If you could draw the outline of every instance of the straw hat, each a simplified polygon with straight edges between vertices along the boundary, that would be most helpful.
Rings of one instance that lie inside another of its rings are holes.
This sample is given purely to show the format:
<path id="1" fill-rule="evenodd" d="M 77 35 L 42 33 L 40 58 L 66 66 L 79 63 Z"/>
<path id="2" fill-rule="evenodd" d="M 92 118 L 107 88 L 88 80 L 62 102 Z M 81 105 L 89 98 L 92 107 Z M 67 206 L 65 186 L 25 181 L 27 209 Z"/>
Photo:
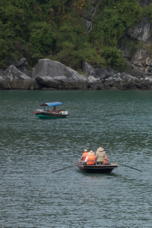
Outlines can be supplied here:
<path id="1" fill-rule="evenodd" d="M 104 148 L 103 147 L 100 147 L 99 146 L 98 151 L 103 152 L 104 150 Z"/>

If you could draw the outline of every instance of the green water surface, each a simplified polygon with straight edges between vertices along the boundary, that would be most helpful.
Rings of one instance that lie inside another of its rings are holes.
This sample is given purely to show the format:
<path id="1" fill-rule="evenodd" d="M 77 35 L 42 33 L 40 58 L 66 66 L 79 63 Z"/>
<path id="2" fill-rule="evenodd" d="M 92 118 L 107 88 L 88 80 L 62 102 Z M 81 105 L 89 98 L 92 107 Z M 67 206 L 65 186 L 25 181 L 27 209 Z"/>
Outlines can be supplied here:
<path id="1" fill-rule="evenodd" d="M 148 91 L 0 91 L 0 203 L 0 227 L 9 228 L 86 228 L 152 228 L 152 223 L 152 106 L 152 92 Z M 112 162 L 117 162 L 121 164 L 127 164 L 143 171 L 141 172 L 121 166 L 114 170 L 111 175 L 97 174 L 84 174 L 77 170 L 74 163 L 81 157 L 81 151 L 85 148 L 96 150 L 99 145 L 104 146 Z M 44 120 L 38 119 L 32 113 L 35 109 L 39 108 L 39 104 L 53 101 L 60 101 L 64 102 L 63 108 L 69 111 L 69 115 L 66 119 Z M 71 168 L 54 173 L 53 171 L 73 164 Z"/>

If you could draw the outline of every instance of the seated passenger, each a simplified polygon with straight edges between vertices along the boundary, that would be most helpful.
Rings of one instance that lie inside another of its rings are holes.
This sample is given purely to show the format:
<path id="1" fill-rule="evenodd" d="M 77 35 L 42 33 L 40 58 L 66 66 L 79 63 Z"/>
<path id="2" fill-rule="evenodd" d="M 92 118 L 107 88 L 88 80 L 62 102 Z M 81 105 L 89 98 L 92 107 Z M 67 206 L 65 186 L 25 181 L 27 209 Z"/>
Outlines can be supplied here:
<path id="1" fill-rule="evenodd" d="M 106 154 L 106 153 L 103 147 L 99 147 L 96 152 L 97 162 L 97 164 L 102 164 L 105 158 Z"/>
<path id="2" fill-rule="evenodd" d="M 95 153 L 91 150 L 88 154 L 85 160 L 86 164 L 89 165 L 95 165 L 96 163 L 96 157 Z"/>
<path id="3" fill-rule="evenodd" d="M 82 154 L 80 161 L 85 161 L 86 158 L 89 152 L 89 150 L 85 149 L 84 148 L 84 152 Z"/>
<path id="4" fill-rule="evenodd" d="M 57 113 L 58 111 L 56 108 L 56 106 L 53 106 L 52 112 Z"/>

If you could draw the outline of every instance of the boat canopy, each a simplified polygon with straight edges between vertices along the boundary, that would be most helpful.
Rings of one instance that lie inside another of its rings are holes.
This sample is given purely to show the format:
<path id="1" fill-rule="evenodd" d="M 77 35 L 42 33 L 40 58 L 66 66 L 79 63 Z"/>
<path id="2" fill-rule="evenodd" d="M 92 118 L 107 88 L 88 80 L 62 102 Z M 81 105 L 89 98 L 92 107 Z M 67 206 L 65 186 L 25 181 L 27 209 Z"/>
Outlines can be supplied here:
<path id="1" fill-rule="evenodd" d="M 62 102 L 46 102 L 48 103 L 44 103 L 39 106 L 49 106 L 50 107 L 59 106 L 63 104 Z"/>

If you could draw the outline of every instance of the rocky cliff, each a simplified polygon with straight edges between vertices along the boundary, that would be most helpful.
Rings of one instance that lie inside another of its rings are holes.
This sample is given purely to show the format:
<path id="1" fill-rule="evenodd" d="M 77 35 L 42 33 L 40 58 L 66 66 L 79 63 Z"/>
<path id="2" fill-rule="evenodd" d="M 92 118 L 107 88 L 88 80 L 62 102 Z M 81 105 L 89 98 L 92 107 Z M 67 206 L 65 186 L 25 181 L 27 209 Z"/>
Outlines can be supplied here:
<path id="1" fill-rule="evenodd" d="M 48 59 L 40 59 L 39 61 L 32 70 L 29 74 L 26 74 L 15 66 L 13 65 L 9 66 L 5 71 L 1 71 L 0 78 L 0 89 L 26 89 L 30 90 L 37 89 L 93 89 L 97 90 L 104 89 L 152 89 L 152 78 L 150 74 L 143 74 L 135 76 L 128 73 L 122 72 L 118 72 L 111 69 L 94 68 L 86 62 L 83 67 L 83 74 L 81 74 L 67 66 L 59 62 Z"/>
<path id="2" fill-rule="evenodd" d="M 91 64 L 84 60 L 83 59 L 82 65 L 81 74 L 73 69 L 58 61 L 54 61 L 47 58 L 40 59 L 36 65 L 32 68 L 29 68 L 26 58 L 22 58 L 15 64 L 10 66 L 4 70 L 0 70 L 0 89 L 152 89 L 152 21 L 151 16 L 147 13 L 142 15 L 133 26 L 129 26 L 120 38 L 118 43 L 118 47 L 122 52 L 128 66 L 123 71 L 115 70 L 110 67 L 102 67 Z M 86 30 L 86 34 L 91 34 L 95 26 L 95 18 L 105 1 L 90 0 L 90 7 L 80 12 L 80 16 L 84 22 Z M 152 0 L 139 0 L 140 5 L 148 10 L 148 8 L 152 7 Z"/>
<path id="3" fill-rule="evenodd" d="M 127 33 L 127 40 L 125 36 L 124 38 L 125 42 L 122 41 L 123 45 L 121 47 L 123 51 L 125 56 L 128 61 L 129 67 L 130 65 L 133 71 L 132 70 L 132 74 L 135 70 L 135 72 L 143 74 L 147 74 L 151 75 L 152 69 L 152 24 L 147 18 L 143 18 L 140 22 L 133 27 L 128 30 Z M 130 43 L 132 43 L 131 49 L 130 47 Z"/>

